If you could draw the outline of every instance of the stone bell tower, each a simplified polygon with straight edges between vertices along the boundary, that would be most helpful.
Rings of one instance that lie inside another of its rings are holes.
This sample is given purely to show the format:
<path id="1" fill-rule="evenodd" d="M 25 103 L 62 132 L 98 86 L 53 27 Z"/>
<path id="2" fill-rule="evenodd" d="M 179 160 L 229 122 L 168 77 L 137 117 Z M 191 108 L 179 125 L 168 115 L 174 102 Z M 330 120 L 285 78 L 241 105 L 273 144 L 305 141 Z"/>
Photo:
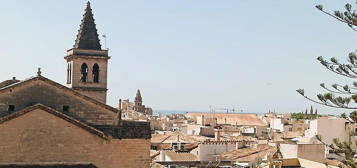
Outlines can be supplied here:
<path id="1" fill-rule="evenodd" d="M 89 2 L 88 1 L 80 26 L 73 48 L 68 50 L 65 58 L 67 62 L 67 86 L 85 95 L 103 103 L 106 103 L 107 91 L 107 71 L 108 61 L 110 58 L 108 55 L 108 50 L 103 50 L 101 46 L 97 31 L 95 22 L 93 16 L 92 10 Z"/>

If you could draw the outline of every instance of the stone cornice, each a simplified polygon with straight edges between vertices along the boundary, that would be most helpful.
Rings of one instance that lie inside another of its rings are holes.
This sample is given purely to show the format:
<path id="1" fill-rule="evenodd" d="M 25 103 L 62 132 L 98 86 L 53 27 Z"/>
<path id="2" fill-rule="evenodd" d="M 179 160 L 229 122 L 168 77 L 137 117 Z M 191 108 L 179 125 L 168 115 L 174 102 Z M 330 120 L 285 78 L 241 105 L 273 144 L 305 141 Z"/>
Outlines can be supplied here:
<path id="1" fill-rule="evenodd" d="M 106 91 L 109 90 L 105 88 L 93 87 L 73 87 L 71 88 L 75 90 L 88 91 Z"/>

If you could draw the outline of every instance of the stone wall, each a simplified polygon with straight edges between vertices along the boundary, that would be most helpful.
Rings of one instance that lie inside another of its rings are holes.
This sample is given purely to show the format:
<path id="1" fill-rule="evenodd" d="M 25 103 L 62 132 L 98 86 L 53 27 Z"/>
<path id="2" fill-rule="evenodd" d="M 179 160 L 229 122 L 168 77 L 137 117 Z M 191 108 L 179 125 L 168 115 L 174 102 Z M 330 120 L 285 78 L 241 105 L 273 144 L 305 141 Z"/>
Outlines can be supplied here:
<path id="1" fill-rule="evenodd" d="M 113 136 L 114 138 L 121 139 L 149 139 L 151 138 L 151 134 L 150 123 L 148 122 L 135 121 L 121 120 L 118 125 L 114 126 L 110 125 L 95 125 L 94 127 L 100 130 L 109 135 Z"/>
<path id="2" fill-rule="evenodd" d="M 109 59 L 107 50 L 88 50 L 76 49 L 72 49 L 67 52 L 68 56 L 65 58 L 71 67 L 71 82 L 66 84 L 67 86 L 76 90 L 83 94 L 88 96 L 103 103 L 106 103 L 107 89 L 108 59 Z M 83 82 L 80 80 L 82 76 L 81 71 L 81 67 L 84 63 L 87 65 L 88 69 L 87 81 Z M 93 67 L 96 63 L 99 67 L 99 82 L 94 82 Z"/>
<path id="3" fill-rule="evenodd" d="M 18 86 L 10 89 L 0 90 L 0 102 L 6 106 L 11 105 L 15 105 L 15 112 L 29 106 L 39 103 L 61 112 L 63 112 L 63 106 L 68 106 L 69 110 L 67 113 L 75 118 L 94 124 L 112 124 L 115 119 L 117 115 L 114 110 L 108 107 L 101 105 L 96 104 L 93 102 L 83 98 L 79 96 L 75 96 L 75 93 L 69 89 L 61 89 L 42 80 L 39 78 L 32 81 L 25 82 L 22 84 L 17 84 Z"/>
<path id="4" fill-rule="evenodd" d="M 84 95 L 92 98 L 96 100 L 105 104 L 106 102 L 107 91 L 94 91 L 82 89 L 74 89 Z"/>
<path id="5" fill-rule="evenodd" d="M 150 161 L 150 140 L 142 139 L 104 139 L 83 129 L 71 123 L 41 109 L 36 109 L 18 117 L 0 124 L 0 163 L 39 163 L 48 162 L 75 163 L 82 162 L 91 163 L 100 168 L 126 168 L 149 167 Z"/>
<path id="6" fill-rule="evenodd" d="M 299 144 L 297 154 L 298 152 L 298 157 L 301 158 L 309 160 L 321 162 L 321 163 L 325 162 L 326 158 L 325 157 L 325 145 L 323 144 Z"/>
<path id="7" fill-rule="evenodd" d="M 147 168 L 149 167 L 151 162 L 150 153 L 150 144 L 151 146 L 150 140 L 140 139 L 124 139 L 119 141 L 120 145 L 120 151 L 121 157 L 120 159 L 121 163 L 120 168 Z"/>

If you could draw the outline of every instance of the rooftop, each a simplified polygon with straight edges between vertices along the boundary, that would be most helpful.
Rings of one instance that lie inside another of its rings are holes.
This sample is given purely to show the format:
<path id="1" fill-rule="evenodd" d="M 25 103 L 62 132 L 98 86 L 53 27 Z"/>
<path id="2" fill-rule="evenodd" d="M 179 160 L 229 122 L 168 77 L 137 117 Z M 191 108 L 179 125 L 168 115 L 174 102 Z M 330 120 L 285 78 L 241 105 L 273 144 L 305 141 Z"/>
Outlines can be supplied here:
<path id="1" fill-rule="evenodd" d="M 207 118 L 217 118 L 217 123 L 220 124 L 227 124 L 245 126 L 266 126 L 266 123 L 262 120 L 261 120 L 257 114 L 253 114 L 235 113 L 211 113 L 189 112 L 185 114 L 187 117 L 196 118 L 202 116 L 206 117 Z"/>
<path id="2" fill-rule="evenodd" d="M 220 156 L 220 158 L 228 160 L 244 162 L 249 162 L 254 160 L 257 158 L 263 158 L 268 154 L 272 154 L 276 152 L 276 147 L 274 147 L 264 144 L 254 147 L 244 148 L 223 153 Z"/>
<path id="3" fill-rule="evenodd" d="M 170 158 L 172 160 L 170 161 L 177 162 L 187 162 L 198 161 L 197 157 L 194 154 L 190 153 L 181 153 L 173 151 L 164 151 L 166 156 Z"/>

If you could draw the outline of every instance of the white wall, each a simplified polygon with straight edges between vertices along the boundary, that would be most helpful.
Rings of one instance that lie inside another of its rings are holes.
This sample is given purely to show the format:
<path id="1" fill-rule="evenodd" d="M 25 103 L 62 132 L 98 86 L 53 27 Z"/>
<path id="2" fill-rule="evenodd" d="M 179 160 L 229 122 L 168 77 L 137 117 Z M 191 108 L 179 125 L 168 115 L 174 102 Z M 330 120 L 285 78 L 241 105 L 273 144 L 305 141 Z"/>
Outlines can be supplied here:
<path id="1" fill-rule="evenodd" d="M 305 131 L 305 137 L 310 138 L 312 138 L 316 136 L 316 135 L 320 135 L 323 142 L 327 144 L 331 144 L 333 143 L 333 139 L 337 138 L 341 141 L 348 141 L 349 139 L 348 140 L 349 135 L 348 128 L 346 128 L 346 120 L 341 118 L 333 117 L 325 117 L 323 118 L 319 118 L 310 122 L 309 129 Z"/>
<path id="2" fill-rule="evenodd" d="M 237 144 L 233 142 L 231 143 L 222 143 L 218 142 L 216 143 L 211 143 L 203 144 L 199 144 L 198 149 L 198 159 L 201 161 L 216 161 L 216 156 L 224 152 L 232 151 L 233 150 L 237 149 Z"/>
<path id="3" fill-rule="evenodd" d="M 280 144 L 280 151 L 283 156 L 284 159 L 291 158 L 297 158 L 298 156 L 298 145 L 294 144 Z"/>
<path id="4" fill-rule="evenodd" d="M 255 127 L 246 127 L 242 129 L 242 133 L 251 134 L 257 133 L 256 132 L 256 131 Z"/>
<path id="5" fill-rule="evenodd" d="M 274 130 L 277 130 L 283 132 L 284 130 L 284 124 L 282 123 L 282 119 L 280 118 L 271 118 L 270 123 L 270 128 Z"/>

